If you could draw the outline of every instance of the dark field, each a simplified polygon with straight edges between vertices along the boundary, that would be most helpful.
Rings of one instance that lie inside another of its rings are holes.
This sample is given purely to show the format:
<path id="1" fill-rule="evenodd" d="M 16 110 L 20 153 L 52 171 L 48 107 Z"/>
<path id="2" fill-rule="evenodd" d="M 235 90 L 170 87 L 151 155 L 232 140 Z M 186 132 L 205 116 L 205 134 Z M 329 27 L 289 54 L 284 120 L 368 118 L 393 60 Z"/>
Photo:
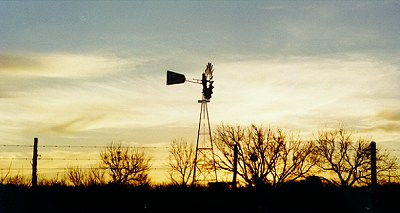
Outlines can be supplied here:
<path id="1" fill-rule="evenodd" d="M 359 188 L 343 189 L 331 186 L 311 186 L 306 184 L 297 183 L 287 184 L 278 188 L 266 187 L 259 189 L 240 188 L 235 190 L 224 188 L 190 188 L 168 187 L 138 188 L 108 186 L 92 187 L 40 186 L 34 189 L 9 185 L 0 185 L 0 213 L 19 212 L 36 212 L 40 213 L 71 212 L 201 212 L 292 212 L 300 213 L 313 212 L 330 212 L 335 213 L 342 212 L 400 212 L 400 185 L 394 185 L 379 186 L 374 190 L 367 188 Z"/>

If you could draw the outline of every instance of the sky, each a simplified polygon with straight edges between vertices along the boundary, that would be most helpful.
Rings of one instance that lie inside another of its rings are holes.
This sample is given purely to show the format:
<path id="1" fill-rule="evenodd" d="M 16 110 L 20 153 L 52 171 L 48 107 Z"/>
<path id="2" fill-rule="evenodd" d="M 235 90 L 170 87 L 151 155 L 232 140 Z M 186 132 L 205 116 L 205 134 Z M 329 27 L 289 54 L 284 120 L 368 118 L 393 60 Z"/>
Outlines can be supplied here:
<path id="1" fill-rule="evenodd" d="M 190 83 L 166 86 L 166 71 L 170 70 L 184 74 L 187 79 L 199 79 L 207 64 L 212 62 L 214 69 L 214 93 L 208 106 L 212 129 L 221 124 L 240 125 L 244 126 L 253 124 L 283 128 L 310 136 L 320 129 L 340 126 L 368 137 L 389 150 L 400 150 L 400 18 L 400 2 L 394 1 L 132 1 L 0 1 L 0 145 L 33 144 L 33 137 L 38 137 L 40 145 L 106 145 L 114 141 L 121 141 L 133 146 L 164 147 L 169 145 L 174 138 L 184 138 L 191 143 L 196 141 L 200 106 L 197 101 L 201 98 L 201 85 Z M 4 156 L 31 156 L 31 148 L 23 151 L 5 146 L 0 148 Z M 52 155 L 59 155 L 60 149 L 54 149 Z M 9 162 L 3 161 L 0 166 L 5 167 Z M 73 152 L 65 149 L 63 154 Z"/>

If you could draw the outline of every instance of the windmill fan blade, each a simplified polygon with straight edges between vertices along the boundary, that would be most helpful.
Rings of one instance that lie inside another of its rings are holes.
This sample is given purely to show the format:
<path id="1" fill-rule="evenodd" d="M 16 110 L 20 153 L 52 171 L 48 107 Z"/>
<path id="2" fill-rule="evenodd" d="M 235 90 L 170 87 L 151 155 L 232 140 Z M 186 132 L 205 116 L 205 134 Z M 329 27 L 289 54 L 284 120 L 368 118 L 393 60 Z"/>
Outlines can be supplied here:
<path id="1" fill-rule="evenodd" d="M 179 84 L 184 83 L 186 80 L 185 76 L 182 74 L 170 71 L 167 71 L 167 80 L 166 84 L 168 85 Z"/>

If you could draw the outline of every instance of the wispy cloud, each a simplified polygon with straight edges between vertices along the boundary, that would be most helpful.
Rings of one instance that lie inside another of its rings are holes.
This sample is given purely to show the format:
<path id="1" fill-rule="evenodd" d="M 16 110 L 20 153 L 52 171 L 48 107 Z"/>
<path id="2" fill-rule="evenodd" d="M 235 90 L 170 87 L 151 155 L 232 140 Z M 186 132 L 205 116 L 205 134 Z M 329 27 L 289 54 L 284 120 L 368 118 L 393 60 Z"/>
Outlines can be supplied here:
<path id="1" fill-rule="evenodd" d="M 211 122 L 217 124 L 221 122 L 249 124 L 253 122 L 281 125 L 288 127 L 310 130 L 318 128 L 327 123 L 334 124 L 341 122 L 350 123 L 357 127 L 370 128 L 366 123 L 374 119 L 381 120 L 393 112 L 384 111 L 385 107 L 399 105 L 398 96 L 400 75 L 397 66 L 375 58 L 357 55 L 339 56 L 326 57 L 272 57 L 264 59 L 214 63 L 214 73 L 215 87 L 213 97 L 210 104 Z M 53 58 L 45 67 L 51 64 L 56 73 L 38 71 L 35 77 L 36 85 L 32 88 L 32 80 L 24 75 L 2 74 L 14 80 L 18 78 L 19 95 L 16 99 L 1 106 L 2 118 L 9 119 L 16 115 L 20 123 L 33 124 L 26 128 L 53 135 L 77 134 L 81 131 L 85 132 L 97 129 L 108 129 L 112 132 L 103 134 L 111 135 L 119 129 L 161 126 L 177 126 L 186 127 L 197 122 L 199 107 L 196 103 L 201 94 L 201 86 L 188 84 L 173 86 L 165 86 L 165 70 L 160 74 L 138 72 L 131 60 L 115 57 L 84 56 L 64 54 L 43 57 L 48 59 Z M 85 75 L 75 71 L 69 74 L 67 67 L 77 70 L 86 70 Z M 68 77 L 70 81 L 57 81 Z M 39 65 L 47 62 L 41 58 Z M 12 90 L 2 90 L 11 95 Z M 111 77 L 102 78 L 106 74 Z M 82 63 L 88 59 L 88 64 Z M 60 77 L 46 77 L 51 75 Z"/>
<path id="2" fill-rule="evenodd" d="M 400 132 L 400 112 L 397 108 L 393 108 L 389 107 L 390 108 L 384 108 L 379 111 L 377 111 L 370 121 L 372 123 L 367 130 L 367 131 L 376 132 L 380 134 L 385 134 L 386 136 L 390 135 L 390 137 L 392 137 Z"/>
<path id="3" fill-rule="evenodd" d="M 288 125 L 304 129 L 314 129 L 322 124 L 344 122 L 358 127 L 364 125 L 368 118 L 373 119 L 373 115 L 386 107 L 399 104 L 398 98 L 392 98 L 399 95 L 396 91 L 400 91 L 400 86 L 396 83 L 400 81 L 400 73 L 397 66 L 371 57 L 359 56 L 333 56 L 331 57 L 298 57 L 272 58 L 264 60 L 235 62 L 226 64 L 221 64 L 215 72 L 216 88 L 213 105 L 217 102 L 217 113 L 221 119 L 226 118 L 235 123 L 248 123 L 253 121 Z M 229 110 L 224 109 L 228 104 Z"/>
<path id="4" fill-rule="evenodd" d="M 103 115 L 96 115 L 94 116 L 84 115 L 68 121 L 61 123 L 57 123 L 48 128 L 50 131 L 63 134 L 64 133 L 72 133 L 87 130 L 94 125 L 105 116 Z"/>
<path id="5" fill-rule="evenodd" d="M 400 110 L 396 109 L 385 109 L 387 110 L 383 110 L 379 112 L 378 111 L 377 117 L 380 118 L 391 121 L 395 121 L 400 122 Z"/>
<path id="6" fill-rule="evenodd" d="M 110 55 L 69 54 L 63 53 L 50 53 L 46 54 L 34 53 L 18 53 L 16 54 L 4 54 L 0 55 L 0 75 L 26 75 L 48 77 L 78 78 L 83 77 L 97 77 L 118 72 L 123 71 L 129 68 L 131 69 L 140 62 L 131 58 L 123 58 Z"/>
<path id="7" fill-rule="evenodd" d="M 130 81 L 129 73 L 135 72 L 135 67 L 142 62 L 138 59 L 118 57 L 114 55 L 103 55 L 52 53 L 45 54 L 39 53 L 19 53 L 17 54 L 4 54 L 0 56 L 0 98 L 4 100 L 0 105 L 0 123 L 5 124 L 4 131 L 11 135 L 18 135 L 22 137 L 33 134 L 48 135 L 71 135 L 94 128 L 103 128 L 124 123 L 117 119 L 127 115 L 123 113 L 133 114 L 129 108 L 135 97 L 139 97 L 141 92 L 136 87 L 141 86 L 135 82 L 129 85 L 123 81 Z"/>
<path id="8" fill-rule="evenodd" d="M 395 133 L 399 133 L 400 131 L 400 124 L 398 123 L 392 123 L 394 122 L 390 123 L 379 124 L 367 130 L 370 132 L 382 132 L 386 134 Z"/>
<path id="9" fill-rule="evenodd" d="M 7 74 L 5 73 L 16 74 L 22 72 L 26 74 L 33 70 L 37 70 L 39 71 L 43 69 L 44 65 L 41 60 L 37 57 L 31 54 L 27 55 L 23 54 L 0 54 L 0 74 Z"/>

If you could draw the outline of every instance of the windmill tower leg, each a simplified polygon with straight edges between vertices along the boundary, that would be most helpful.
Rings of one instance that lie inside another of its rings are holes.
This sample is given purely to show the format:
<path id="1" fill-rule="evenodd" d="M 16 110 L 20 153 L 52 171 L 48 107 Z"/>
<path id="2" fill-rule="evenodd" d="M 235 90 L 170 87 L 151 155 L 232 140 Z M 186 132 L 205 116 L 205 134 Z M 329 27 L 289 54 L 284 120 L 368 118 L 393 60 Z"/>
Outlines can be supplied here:
<path id="1" fill-rule="evenodd" d="M 194 162 L 193 179 L 193 185 L 202 185 L 204 186 L 211 182 L 218 182 L 216 168 L 215 163 L 215 159 L 212 140 L 212 136 L 209 118 L 207 103 L 210 100 L 203 99 L 198 101 L 201 105 L 200 116 L 198 130 L 195 158 Z"/>

